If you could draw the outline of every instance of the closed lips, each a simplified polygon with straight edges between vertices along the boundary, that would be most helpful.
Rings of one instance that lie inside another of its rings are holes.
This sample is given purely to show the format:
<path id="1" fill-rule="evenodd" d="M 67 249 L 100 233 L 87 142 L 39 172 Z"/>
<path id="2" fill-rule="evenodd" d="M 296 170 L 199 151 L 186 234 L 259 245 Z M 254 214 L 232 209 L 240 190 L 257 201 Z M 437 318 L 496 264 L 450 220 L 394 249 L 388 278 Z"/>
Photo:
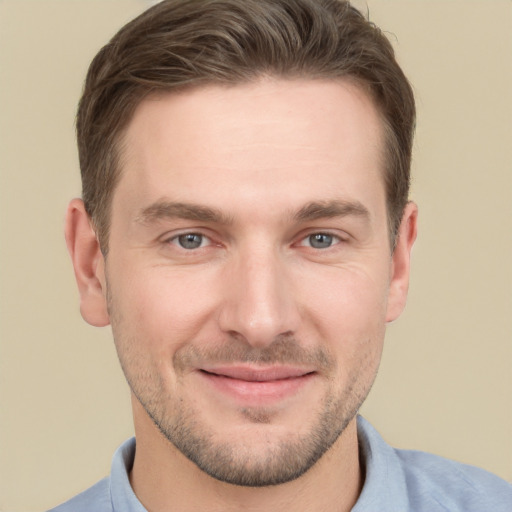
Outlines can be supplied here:
<path id="1" fill-rule="evenodd" d="M 284 380 L 298 378 L 315 373 L 309 369 L 290 367 L 272 367 L 266 368 L 244 367 L 205 367 L 199 369 L 205 373 L 214 376 L 223 377 L 250 382 L 264 382 Z"/>

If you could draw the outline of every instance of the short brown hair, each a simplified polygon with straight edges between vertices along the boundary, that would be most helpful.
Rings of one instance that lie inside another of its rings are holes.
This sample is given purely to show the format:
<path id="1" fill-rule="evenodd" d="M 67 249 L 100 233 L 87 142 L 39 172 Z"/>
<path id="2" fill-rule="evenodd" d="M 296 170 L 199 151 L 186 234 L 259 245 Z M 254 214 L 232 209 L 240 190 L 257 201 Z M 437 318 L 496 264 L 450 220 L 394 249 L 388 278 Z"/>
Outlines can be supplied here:
<path id="1" fill-rule="evenodd" d="M 164 0 L 125 25 L 95 57 L 89 69 L 77 115 L 77 135 L 85 208 L 95 227 L 102 250 L 106 255 L 108 243 L 111 198 L 120 174 L 120 138 L 138 104 L 149 94 L 160 91 L 170 91 L 214 83 L 225 84 L 244 83 L 266 75 L 288 78 L 336 79 L 344 78 L 356 81 L 368 90 L 382 116 L 386 141 L 385 180 L 390 238 L 394 242 L 409 191 L 411 154 L 415 120 L 415 107 L 412 89 L 395 59 L 392 45 L 379 29 L 345 0 Z"/>

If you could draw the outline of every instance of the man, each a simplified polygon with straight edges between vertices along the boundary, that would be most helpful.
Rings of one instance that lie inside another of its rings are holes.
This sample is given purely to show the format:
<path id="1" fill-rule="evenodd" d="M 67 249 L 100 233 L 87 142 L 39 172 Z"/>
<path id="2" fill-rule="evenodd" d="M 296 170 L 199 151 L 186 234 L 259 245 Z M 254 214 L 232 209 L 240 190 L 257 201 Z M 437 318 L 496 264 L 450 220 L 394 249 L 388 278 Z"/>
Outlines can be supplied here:
<path id="1" fill-rule="evenodd" d="M 111 475 L 55 511 L 268 510 L 349 511 L 509 511 L 512 506 L 512 487 L 481 470 L 420 453 L 393 450 L 357 413 L 376 376 L 386 324 L 400 316 L 407 296 L 410 252 L 416 236 L 417 207 L 408 200 L 409 173 L 415 110 L 412 92 L 385 37 L 346 2 L 331 0 L 163 1 L 124 27 L 94 58 L 76 118 L 84 199 L 71 201 L 65 233 L 80 292 L 82 317 L 93 326 L 111 325 L 121 365 L 131 389 L 136 438 L 123 445 L 114 457 Z"/>

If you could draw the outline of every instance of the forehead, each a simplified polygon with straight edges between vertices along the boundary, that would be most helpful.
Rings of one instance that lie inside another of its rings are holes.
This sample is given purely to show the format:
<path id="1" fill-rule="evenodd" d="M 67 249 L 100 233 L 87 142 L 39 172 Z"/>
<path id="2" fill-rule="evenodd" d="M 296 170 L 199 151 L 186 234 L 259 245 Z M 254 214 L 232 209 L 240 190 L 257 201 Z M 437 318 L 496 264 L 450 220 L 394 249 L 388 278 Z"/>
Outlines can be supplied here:
<path id="1" fill-rule="evenodd" d="M 120 194 L 145 203 L 170 194 L 174 200 L 188 201 L 189 197 L 204 204 L 224 202 L 227 206 L 235 197 L 252 201 L 263 193 L 265 202 L 283 203 L 285 194 L 289 203 L 311 200 L 315 193 L 321 201 L 330 195 L 354 194 L 356 189 L 383 194 L 383 142 L 381 121 L 373 103 L 363 89 L 347 81 L 294 80 L 266 79 L 258 82 L 232 86 L 208 86 L 175 93 L 159 94 L 143 100 L 136 110 L 124 136 L 121 177 L 114 199 Z"/>

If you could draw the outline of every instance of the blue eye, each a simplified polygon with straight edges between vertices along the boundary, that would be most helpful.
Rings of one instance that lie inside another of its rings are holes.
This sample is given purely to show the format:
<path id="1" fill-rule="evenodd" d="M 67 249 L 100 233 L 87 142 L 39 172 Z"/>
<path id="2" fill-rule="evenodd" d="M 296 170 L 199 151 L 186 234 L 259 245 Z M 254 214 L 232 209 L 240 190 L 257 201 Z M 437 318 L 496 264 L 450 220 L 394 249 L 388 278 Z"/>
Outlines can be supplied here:
<path id="1" fill-rule="evenodd" d="M 306 238 L 307 239 L 311 247 L 317 249 L 323 249 L 331 247 L 335 243 L 337 242 L 337 237 L 324 233 L 316 233 Z"/>
<path id="2" fill-rule="evenodd" d="M 174 240 L 184 249 L 191 250 L 199 248 L 203 245 L 205 241 L 205 237 L 203 235 L 195 233 L 187 233 L 182 235 L 177 236 Z"/>

